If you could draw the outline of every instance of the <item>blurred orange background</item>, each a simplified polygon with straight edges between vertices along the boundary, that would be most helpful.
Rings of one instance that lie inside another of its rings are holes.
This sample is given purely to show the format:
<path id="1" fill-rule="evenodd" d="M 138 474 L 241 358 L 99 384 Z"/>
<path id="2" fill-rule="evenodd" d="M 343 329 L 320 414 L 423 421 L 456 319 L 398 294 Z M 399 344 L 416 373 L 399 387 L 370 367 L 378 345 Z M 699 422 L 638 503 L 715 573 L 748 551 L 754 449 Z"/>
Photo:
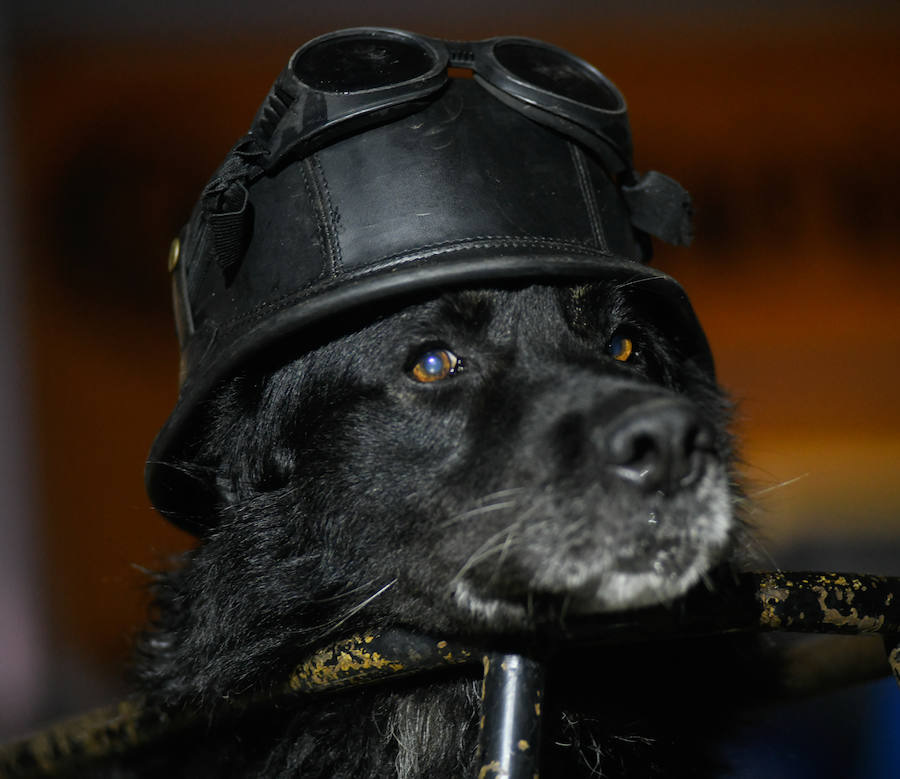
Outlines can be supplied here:
<path id="1" fill-rule="evenodd" d="M 330 28 L 376 22 L 447 37 L 476 38 L 511 32 L 543 38 L 584 56 L 614 80 L 629 100 L 639 168 L 664 170 L 695 195 L 697 240 L 691 250 L 658 249 L 657 264 L 684 283 L 713 344 L 721 379 L 739 402 L 738 424 L 750 493 L 759 495 L 753 517 L 776 563 L 792 563 L 799 548 L 826 549 L 817 567 L 862 567 L 871 559 L 881 573 L 900 574 L 900 406 L 900 267 L 897 262 L 900 166 L 900 16 L 895 5 L 881 4 L 875 14 L 806 11 L 794 14 L 621 14 L 605 20 L 598 4 L 580 4 L 581 14 L 491 13 L 423 17 L 420 12 L 292 20 L 273 29 L 138 34 L 41 32 L 35 24 L 11 49 L 10 112 L 12 187 L 18 238 L 34 477 L 32 483 L 40 595 L 52 659 L 65 654 L 90 677 L 117 679 L 147 605 L 144 572 L 192 542 L 153 513 L 143 492 L 142 467 L 149 445 L 176 397 L 177 351 L 168 304 L 166 250 L 207 178 L 248 124 L 276 74 L 297 44 Z"/>

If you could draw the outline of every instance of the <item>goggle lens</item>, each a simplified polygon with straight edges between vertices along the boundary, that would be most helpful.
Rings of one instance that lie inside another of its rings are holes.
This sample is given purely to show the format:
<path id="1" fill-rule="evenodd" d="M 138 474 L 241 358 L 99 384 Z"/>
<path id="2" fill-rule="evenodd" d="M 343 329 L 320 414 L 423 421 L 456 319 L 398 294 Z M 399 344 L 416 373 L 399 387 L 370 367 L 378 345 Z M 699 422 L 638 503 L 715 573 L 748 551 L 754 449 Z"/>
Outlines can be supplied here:
<path id="1" fill-rule="evenodd" d="M 526 42 L 514 41 L 498 41 L 493 50 L 496 61 L 517 79 L 552 94 L 605 111 L 617 111 L 623 108 L 620 97 L 589 70 L 584 64 L 560 51 Z"/>
<path id="2" fill-rule="evenodd" d="M 339 37 L 317 43 L 300 53 L 293 65 L 295 75 L 307 86 L 313 89 L 334 93 L 350 93 L 396 85 L 425 75 L 434 67 L 435 61 L 428 49 L 417 43 L 404 40 L 400 38 L 360 34 Z"/>

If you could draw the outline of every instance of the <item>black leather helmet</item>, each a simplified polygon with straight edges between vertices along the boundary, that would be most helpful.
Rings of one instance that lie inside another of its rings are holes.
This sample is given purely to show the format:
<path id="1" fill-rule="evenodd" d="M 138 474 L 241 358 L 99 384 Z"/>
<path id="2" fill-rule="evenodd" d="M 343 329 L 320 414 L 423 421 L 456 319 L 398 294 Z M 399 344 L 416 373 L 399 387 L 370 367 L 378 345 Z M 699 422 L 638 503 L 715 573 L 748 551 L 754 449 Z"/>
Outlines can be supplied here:
<path id="1" fill-rule="evenodd" d="M 178 403 L 153 444 L 145 472 L 147 491 L 155 507 L 187 531 L 202 532 L 202 488 L 183 475 L 202 401 L 249 358 L 286 335 L 357 307 L 417 291 L 514 279 L 595 278 L 638 279 L 670 312 L 684 350 L 712 371 L 709 347 L 682 288 L 672 278 L 648 268 L 649 232 L 677 244 L 690 240 L 690 200 L 677 183 L 659 173 L 635 174 L 625 103 L 617 89 L 589 64 L 548 44 L 515 37 L 471 43 L 449 43 L 395 30 L 364 28 L 323 35 L 299 48 L 276 81 L 248 132 L 209 181 L 170 255 L 177 329 L 182 352 Z M 450 78 L 447 66 L 467 67 L 475 78 Z"/>

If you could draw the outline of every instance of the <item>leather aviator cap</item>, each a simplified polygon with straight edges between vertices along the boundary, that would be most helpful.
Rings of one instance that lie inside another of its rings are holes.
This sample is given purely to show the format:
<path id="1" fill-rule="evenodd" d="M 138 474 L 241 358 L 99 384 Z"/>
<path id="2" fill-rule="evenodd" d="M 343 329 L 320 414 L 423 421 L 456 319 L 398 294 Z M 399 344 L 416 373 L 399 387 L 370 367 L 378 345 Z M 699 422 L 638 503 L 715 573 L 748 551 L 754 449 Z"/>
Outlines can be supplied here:
<path id="1" fill-rule="evenodd" d="M 598 279 L 641 280 L 644 292 L 656 295 L 686 356 L 713 370 L 708 345 L 684 292 L 675 280 L 645 266 L 649 243 L 644 230 L 654 230 L 654 201 L 665 205 L 684 190 L 661 174 L 648 173 L 629 188 L 605 169 L 599 157 L 578 141 L 533 120 L 470 78 L 450 78 L 435 94 L 396 117 L 347 130 L 310 154 L 299 150 L 267 163 L 267 142 L 283 123 L 299 121 L 294 113 L 270 111 L 278 82 L 249 133 L 235 146 L 203 192 L 170 257 L 181 358 L 181 385 L 177 404 L 152 446 L 145 474 L 148 494 L 159 511 L 190 532 L 203 533 L 209 492 L 179 465 L 190 461 L 193 426 L 203 421 L 199 408 L 222 380 L 235 374 L 246 361 L 277 342 L 327 318 L 402 295 L 516 279 Z"/>

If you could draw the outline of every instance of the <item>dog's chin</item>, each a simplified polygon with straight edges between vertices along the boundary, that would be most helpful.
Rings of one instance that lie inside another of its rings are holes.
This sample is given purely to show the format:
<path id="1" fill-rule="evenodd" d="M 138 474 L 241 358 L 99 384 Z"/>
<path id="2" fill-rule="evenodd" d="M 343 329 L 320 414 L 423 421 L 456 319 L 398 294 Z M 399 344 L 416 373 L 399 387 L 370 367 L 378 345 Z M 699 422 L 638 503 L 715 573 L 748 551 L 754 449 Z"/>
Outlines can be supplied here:
<path id="1" fill-rule="evenodd" d="M 732 551 L 736 526 L 731 511 L 724 508 L 722 500 L 716 511 L 695 517 L 681 537 L 658 541 L 652 549 L 642 546 L 640 554 L 627 552 L 629 544 L 623 543 L 616 552 L 600 548 L 592 554 L 547 555 L 534 570 L 527 582 L 513 588 L 499 586 L 498 577 L 481 579 L 476 576 L 460 578 L 453 583 L 452 591 L 453 603 L 483 630 L 526 630 L 540 628 L 541 624 L 576 616 L 581 617 L 627 611 L 666 604 L 678 599 L 707 577 Z"/>
<path id="2" fill-rule="evenodd" d="M 637 609 L 664 604 L 681 597 L 703 578 L 713 566 L 707 555 L 698 555 L 698 560 L 688 568 L 676 573 L 668 573 L 660 569 L 639 571 L 611 571 L 589 580 L 580 588 L 573 588 L 565 598 L 567 614 L 584 616 Z"/>
<path id="3" fill-rule="evenodd" d="M 479 628 L 490 630 L 516 630 L 540 628 L 542 623 L 564 621 L 566 617 L 582 617 L 635 610 L 670 603 L 684 595 L 710 572 L 721 555 L 705 553 L 699 554 L 695 564 L 675 574 L 659 570 L 619 571 L 613 570 L 585 576 L 581 582 L 563 591 L 535 591 L 519 596 L 500 596 L 481 591 L 469 581 L 459 581 L 454 584 L 453 597 L 456 607 L 465 612 Z"/>
<path id="4" fill-rule="evenodd" d="M 707 576 L 732 550 L 735 523 L 731 511 L 721 506 L 717 510 L 694 517 L 682 536 L 666 540 L 662 538 L 636 545 L 636 551 L 618 550 L 612 554 L 607 551 L 586 560 L 567 560 L 554 565 L 552 559 L 535 580 L 536 590 L 555 593 L 563 599 L 566 613 L 573 615 L 589 615 L 631 610 L 665 604 L 682 596 Z"/>

